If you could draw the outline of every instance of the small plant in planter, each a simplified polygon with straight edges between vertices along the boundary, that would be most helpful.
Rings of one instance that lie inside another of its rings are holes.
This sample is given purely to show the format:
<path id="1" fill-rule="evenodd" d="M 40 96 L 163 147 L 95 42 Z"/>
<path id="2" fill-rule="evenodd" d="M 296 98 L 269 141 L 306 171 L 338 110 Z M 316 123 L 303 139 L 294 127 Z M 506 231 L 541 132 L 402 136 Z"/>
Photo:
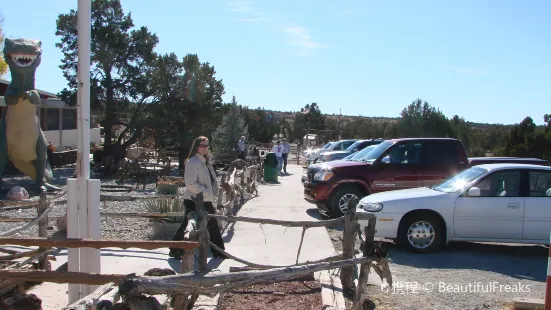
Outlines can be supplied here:
<path id="1" fill-rule="evenodd" d="M 157 192 L 165 194 L 174 195 L 178 193 L 178 188 L 182 186 L 185 186 L 184 179 L 181 177 L 174 177 L 164 176 L 166 177 L 162 177 L 158 180 L 157 187 Z"/>
<path id="2" fill-rule="evenodd" d="M 163 239 L 171 238 L 176 232 L 184 220 L 184 216 L 179 216 L 177 217 L 156 218 L 149 220 L 152 224 L 154 237 L 159 237 Z M 146 209 L 151 213 L 162 213 L 185 212 L 184 198 L 177 197 L 175 198 L 168 198 L 146 201 Z"/>

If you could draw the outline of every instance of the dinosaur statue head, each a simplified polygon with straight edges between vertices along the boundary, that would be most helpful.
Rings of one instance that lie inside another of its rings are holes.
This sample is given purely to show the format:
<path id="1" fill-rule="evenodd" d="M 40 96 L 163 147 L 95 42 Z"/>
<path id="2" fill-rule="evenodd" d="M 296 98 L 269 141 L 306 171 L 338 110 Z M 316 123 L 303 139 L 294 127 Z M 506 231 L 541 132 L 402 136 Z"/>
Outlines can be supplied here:
<path id="1" fill-rule="evenodd" d="M 27 73 L 34 72 L 41 62 L 42 47 L 41 41 L 26 39 L 10 39 L 6 38 L 3 52 L 5 60 L 9 67 L 11 72 L 20 73 Z"/>

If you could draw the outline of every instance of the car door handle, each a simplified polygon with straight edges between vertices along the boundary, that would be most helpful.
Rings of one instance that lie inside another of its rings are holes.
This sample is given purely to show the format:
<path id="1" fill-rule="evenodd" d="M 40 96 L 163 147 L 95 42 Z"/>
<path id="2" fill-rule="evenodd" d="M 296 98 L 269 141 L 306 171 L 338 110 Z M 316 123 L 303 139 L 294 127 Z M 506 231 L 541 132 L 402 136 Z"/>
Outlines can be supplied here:
<path id="1" fill-rule="evenodd" d="M 515 203 L 510 203 L 506 206 L 508 206 L 508 208 L 513 209 L 517 209 L 521 206 L 519 204 Z"/>

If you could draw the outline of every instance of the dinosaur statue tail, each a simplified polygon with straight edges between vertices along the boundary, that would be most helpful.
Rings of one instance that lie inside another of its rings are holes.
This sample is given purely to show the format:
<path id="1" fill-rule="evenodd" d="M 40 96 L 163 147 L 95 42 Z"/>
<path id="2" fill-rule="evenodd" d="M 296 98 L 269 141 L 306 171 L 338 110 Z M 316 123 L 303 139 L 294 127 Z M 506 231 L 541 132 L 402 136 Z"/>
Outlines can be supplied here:
<path id="1" fill-rule="evenodd" d="M 53 171 L 51 167 L 49 162 L 47 161 L 46 160 L 45 172 L 44 176 L 47 183 L 48 181 L 48 183 L 52 182 L 53 178 Z"/>

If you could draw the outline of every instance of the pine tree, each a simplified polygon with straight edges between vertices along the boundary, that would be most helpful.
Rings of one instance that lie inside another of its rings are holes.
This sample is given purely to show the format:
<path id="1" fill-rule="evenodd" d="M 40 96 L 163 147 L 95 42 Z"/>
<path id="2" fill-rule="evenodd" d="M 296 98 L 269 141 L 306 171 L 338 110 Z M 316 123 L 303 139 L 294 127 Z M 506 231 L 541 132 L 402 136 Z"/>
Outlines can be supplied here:
<path id="1" fill-rule="evenodd" d="M 235 96 L 233 95 L 231 105 L 230 112 L 223 117 L 222 122 L 213 133 L 212 142 L 213 153 L 215 161 L 221 163 L 227 163 L 237 158 L 237 143 L 241 136 L 247 136 L 247 127 L 237 103 Z"/>

